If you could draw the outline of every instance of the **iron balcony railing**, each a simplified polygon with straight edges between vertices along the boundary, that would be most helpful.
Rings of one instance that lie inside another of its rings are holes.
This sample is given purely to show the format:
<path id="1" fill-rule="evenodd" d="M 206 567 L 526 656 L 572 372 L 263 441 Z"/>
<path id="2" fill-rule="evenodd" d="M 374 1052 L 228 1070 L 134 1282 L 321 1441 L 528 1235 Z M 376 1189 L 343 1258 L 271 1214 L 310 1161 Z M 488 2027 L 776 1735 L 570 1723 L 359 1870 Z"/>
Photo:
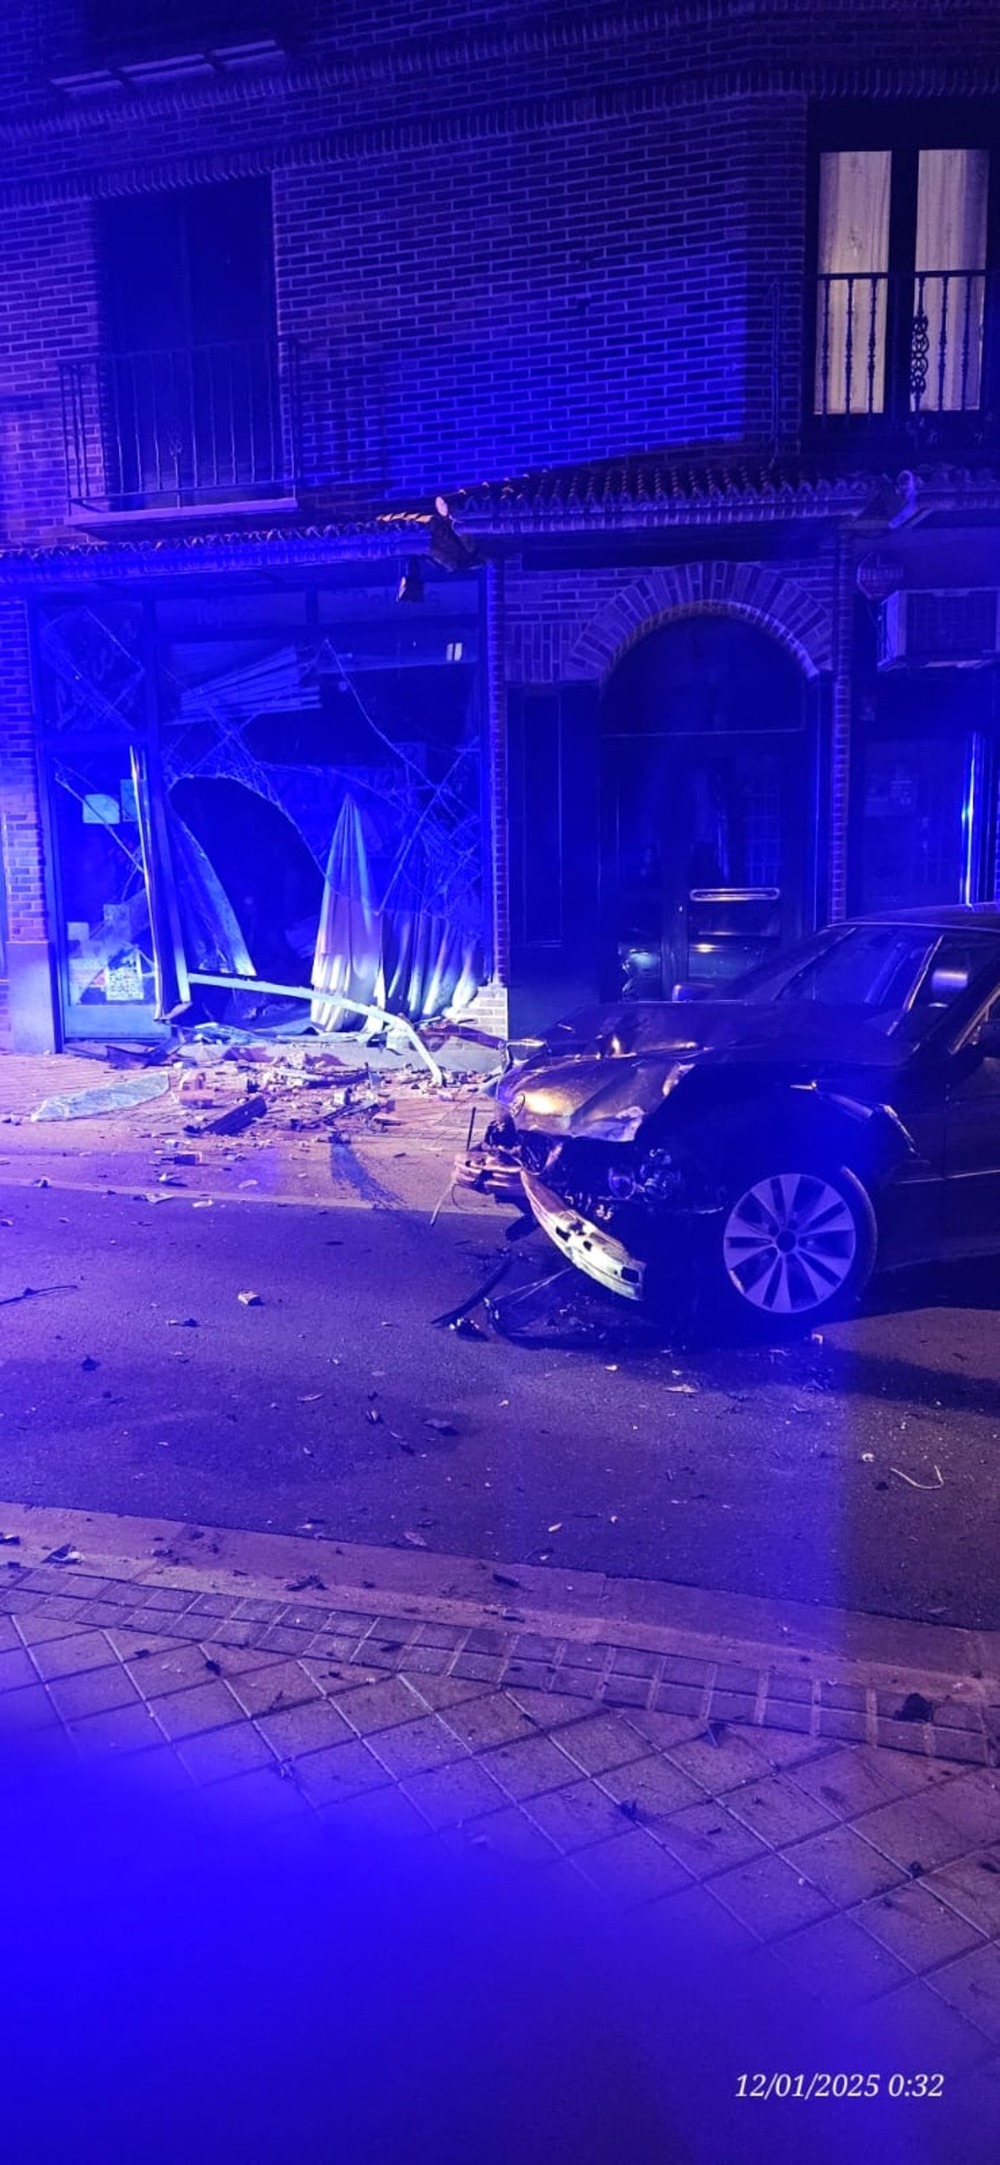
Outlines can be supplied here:
<path id="1" fill-rule="evenodd" d="M 62 411 L 68 495 L 72 509 L 119 511 L 273 498 L 294 493 L 299 469 L 300 416 L 298 359 L 294 341 L 261 339 L 127 353 L 103 352 L 64 360 L 61 365 Z"/>
<path id="2" fill-rule="evenodd" d="M 900 422 L 918 415 L 973 415 L 983 413 L 992 371 L 990 316 L 996 313 L 996 282 L 985 270 L 955 270 L 896 273 L 821 274 L 816 285 L 812 411 L 817 417 L 856 416 Z"/>

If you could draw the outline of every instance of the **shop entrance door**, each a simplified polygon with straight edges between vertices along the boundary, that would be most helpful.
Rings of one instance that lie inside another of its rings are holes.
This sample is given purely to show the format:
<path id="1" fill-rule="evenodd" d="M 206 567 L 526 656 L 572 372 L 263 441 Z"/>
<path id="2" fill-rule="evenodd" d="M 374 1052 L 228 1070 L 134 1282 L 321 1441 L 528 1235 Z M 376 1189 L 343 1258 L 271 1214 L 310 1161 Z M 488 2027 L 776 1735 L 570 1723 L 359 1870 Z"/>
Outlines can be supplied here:
<path id="1" fill-rule="evenodd" d="M 720 987 L 798 935 L 802 927 L 805 846 L 801 737 L 746 736 L 717 742 L 685 738 L 617 744 L 613 788 L 612 882 L 615 915 L 614 966 L 618 992 L 633 998 L 667 998 L 681 980 Z"/>
<path id="2" fill-rule="evenodd" d="M 815 819 L 808 816 L 812 762 L 804 679 L 792 658 L 769 635 L 736 619 L 704 616 L 670 623 L 641 642 L 617 669 L 605 695 L 602 740 L 602 891 L 604 990 L 606 997 L 668 998 L 679 981 L 724 986 L 806 928 L 806 894 L 814 871 Z"/>

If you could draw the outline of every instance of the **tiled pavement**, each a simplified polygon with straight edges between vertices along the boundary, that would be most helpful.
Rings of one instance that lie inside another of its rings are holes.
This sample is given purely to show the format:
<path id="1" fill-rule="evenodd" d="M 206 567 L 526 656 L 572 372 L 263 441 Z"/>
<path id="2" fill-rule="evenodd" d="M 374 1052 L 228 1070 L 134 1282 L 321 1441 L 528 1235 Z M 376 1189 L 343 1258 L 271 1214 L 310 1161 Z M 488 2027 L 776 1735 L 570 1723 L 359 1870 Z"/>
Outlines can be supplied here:
<path id="1" fill-rule="evenodd" d="M 874 2006 L 905 2023 L 915 2062 L 982 2084 L 1000 2124 L 1000 1781 L 989 1733 L 998 1711 L 981 1702 L 973 1726 L 950 1730 L 896 1717 L 862 1688 L 860 1705 L 825 1705 L 820 1691 L 774 1696 L 758 1673 L 687 1660 L 633 1647 L 595 1647 L 490 1627 L 369 1613 L 297 1599 L 258 1599 L 52 1564 L 22 1570 L 14 1562 L 0 1597 L 0 1736 L 27 1736 L 43 1760 L 121 1758 L 195 1809 L 250 1825 L 278 1823 L 321 1847 L 324 1829 L 360 1825 L 409 1842 L 439 1841 L 559 1875 L 593 1900 L 645 1911 L 649 1924 L 688 1928 L 725 1961 L 738 1954 L 839 2011 Z"/>

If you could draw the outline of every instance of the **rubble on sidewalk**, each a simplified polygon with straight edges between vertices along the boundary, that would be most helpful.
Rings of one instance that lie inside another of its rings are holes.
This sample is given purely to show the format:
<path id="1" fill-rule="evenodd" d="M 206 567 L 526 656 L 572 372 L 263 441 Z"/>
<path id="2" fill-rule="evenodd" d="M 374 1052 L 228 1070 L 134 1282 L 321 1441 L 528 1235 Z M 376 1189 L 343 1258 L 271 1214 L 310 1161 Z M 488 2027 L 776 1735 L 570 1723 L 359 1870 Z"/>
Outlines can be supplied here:
<path id="1" fill-rule="evenodd" d="M 89 1117 L 95 1124 L 148 1107 L 155 1117 L 139 1137 L 153 1145 L 157 1185 L 171 1185 L 174 1166 L 211 1164 L 220 1149 L 239 1140 L 238 1159 L 290 1136 L 346 1143 L 351 1130 L 377 1137 L 394 1131 L 404 1142 L 409 1113 L 420 1107 L 473 1107 L 499 1071 L 499 1047 L 476 1036 L 469 1046 L 471 1065 L 460 1064 L 464 1043 L 452 1028 L 432 1033 L 439 1053 L 446 1052 L 450 1067 L 439 1082 L 429 1068 L 393 1053 L 369 1032 L 339 1033 L 334 1043 L 318 1035 L 256 1037 L 212 1027 L 186 1037 L 178 1034 L 170 1045 L 122 1048 L 95 1044 L 78 1050 L 70 1067 L 73 1083 L 106 1067 L 126 1069 L 110 1079 L 47 1095 L 32 1107 L 30 1091 L 36 1063 L 17 1063 L 24 1096 L 9 1098 L 8 1124 L 19 1125 L 22 1105 L 31 1124 Z"/>

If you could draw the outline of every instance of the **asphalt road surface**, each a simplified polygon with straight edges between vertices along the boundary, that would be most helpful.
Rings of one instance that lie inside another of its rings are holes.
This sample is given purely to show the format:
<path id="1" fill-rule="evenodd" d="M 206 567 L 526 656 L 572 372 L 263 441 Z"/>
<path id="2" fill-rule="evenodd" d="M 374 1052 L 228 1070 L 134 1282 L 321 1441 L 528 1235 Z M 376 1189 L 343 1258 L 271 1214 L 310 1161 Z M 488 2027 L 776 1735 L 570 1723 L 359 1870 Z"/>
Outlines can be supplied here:
<path id="1" fill-rule="evenodd" d="M 746 1347 L 669 1350 L 636 1330 L 624 1305 L 600 1295 L 562 1307 L 567 1282 L 507 1307 L 525 1342 L 432 1328 L 430 1319 L 474 1290 L 504 1248 L 502 1218 L 445 1213 L 437 1222 L 351 1197 L 322 1208 L 236 1202 L 196 1209 L 181 1195 L 156 1209 L 145 1199 L 67 1188 L 13 1186 L 0 1190 L 0 1494 L 8 1499 L 383 1543 L 583 1568 L 995 1629 L 1000 1625 L 997 1500 L 1000 1487 L 1000 1270 L 995 1266 L 899 1282 L 888 1305 L 783 1351 Z M 510 1291 L 555 1266 L 554 1252 L 536 1234 L 511 1253 Z"/>

